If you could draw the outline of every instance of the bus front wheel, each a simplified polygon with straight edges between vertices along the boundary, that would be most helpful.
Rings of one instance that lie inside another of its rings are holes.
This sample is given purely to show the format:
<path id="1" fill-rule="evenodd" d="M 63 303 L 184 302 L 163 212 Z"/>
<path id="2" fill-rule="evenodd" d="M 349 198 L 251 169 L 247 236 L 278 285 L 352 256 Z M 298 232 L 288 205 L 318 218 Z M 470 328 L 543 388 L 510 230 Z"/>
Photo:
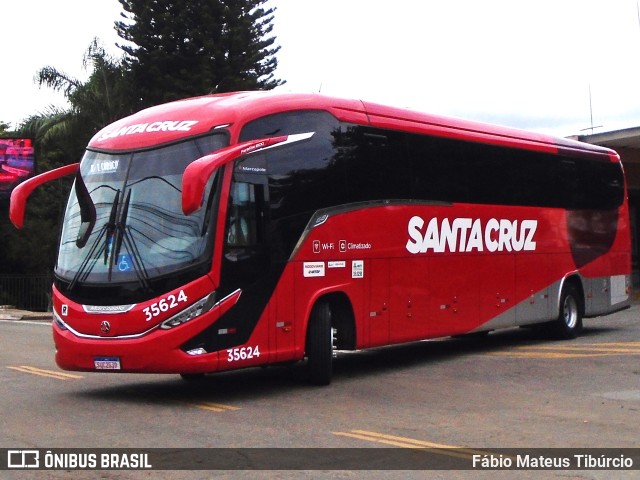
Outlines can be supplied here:
<path id="1" fill-rule="evenodd" d="M 317 385 L 327 385 L 331 383 L 332 374 L 333 352 L 333 343 L 331 321 L 331 309 L 327 302 L 320 301 L 314 305 L 310 317 L 307 332 L 306 345 L 307 365 L 310 383 Z"/>

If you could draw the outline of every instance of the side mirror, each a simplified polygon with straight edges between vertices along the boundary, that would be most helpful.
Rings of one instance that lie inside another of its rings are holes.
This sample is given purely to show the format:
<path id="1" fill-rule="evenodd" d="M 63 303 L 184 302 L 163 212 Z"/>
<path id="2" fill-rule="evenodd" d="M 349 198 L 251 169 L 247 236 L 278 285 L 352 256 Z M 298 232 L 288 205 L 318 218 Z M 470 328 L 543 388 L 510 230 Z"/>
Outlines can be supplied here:
<path id="1" fill-rule="evenodd" d="M 16 228 L 20 229 L 23 225 L 27 199 L 30 196 L 34 189 L 41 185 L 65 176 L 73 174 L 79 169 L 79 162 L 46 172 L 31 178 L 27 180 L 15 187 L 11 194 L 10 201 L 10 208 L 9 217 Z"/>
<path id="2" fill-rule="evenodd" d="M 204 193 L 206 185 L 214 171 L 226 164 L 232 162 L 242 156 L 286 141 L 288 137 L 282 136 L 258 140 L 254 140 L 225 148 L 216 152 L 198 159 L 188 165 L 183 175 L 182 188 L 182 210 L 185 215 L 190 215 L 199 209 L 203 202 Z"/>
<path id="3" fill-rule="evenodd" d="M 182 188 L 182 210 L 185 215 L 190 215 L 199 209 L 202 204 L 206 185 L 214 171 L 226 164 L 230 163 L 243 156 L 279 145 L 308 140 L 313 136 L 314 132 L 305 133 L 254 140 L 228 147 L 200 158 L 188 165 L 183 175 Z"/>

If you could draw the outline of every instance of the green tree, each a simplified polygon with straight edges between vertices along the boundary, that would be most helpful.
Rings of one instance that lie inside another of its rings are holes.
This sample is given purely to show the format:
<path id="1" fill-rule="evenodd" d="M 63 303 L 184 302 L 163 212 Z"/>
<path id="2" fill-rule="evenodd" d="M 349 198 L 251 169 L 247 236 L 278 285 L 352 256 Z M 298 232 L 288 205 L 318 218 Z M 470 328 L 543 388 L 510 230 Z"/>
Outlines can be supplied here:
<path id="1" fill-rule="evenodd" d="M 44 150 L 57 149 L 67 154 L 69 158 L 65 163 L 71 163 L 78 161 L 91 137 L 105 126 L 120 118 L 132 113 L 130 90 L 126 80 L 121 60 L 112 58 L 96 38 L 87 49 L 83 58 L 83 67 L 91 72 L 86 83 L 51 66 L 44 67 L 36 73 L 35 80 L 38 84 L 62 92 L 69 103 L 70 107 L 66 109 L 51 107 L 47 111 L 29 117 L 20 129 L 34 138 L 37 146 Z"/>
<path id="2" fill-rule="evenodd" d="M 274 8 L 264 8 L 265 0 L 206 0 L 195 2 L 191 0 L 119 0 L 124 9 L 123 20 L 116 23 L 117 34 L 127 42 L 119 46 L 125 53 L 124 63 L 129 74 L 140 106 L 148 106 L 186 97 L 240 90 L 271 89 L 285 82 L 274 77 L 277 66 L 276 54 L 281 47 L 275 45 L 275 37 L 271 37 Z"/>
<path id="3" fill-rule="evenodd" d="M 83 66 L 92 72 L 86 82 L 72 77 L 48 65 L 36 73 L 35 80 L 38 84 L 62 92 L 69 103 L 69 108 L 49 107 L 46 111 L 30 116 L 23 123 L 15 134 L 34 139 L 38 171 L 46 171 L 79 161 L 90 138 L 102 128 L 115 120 L 131 113 L 131 102 L 121 62 L 109 56 L 96 38 L 84 54 Z M 3 247 L 3 253 L 0 257 L 0 272 L 25 273 L 50 273 L 54 265 L 62 211 L 72 182 L 70 177 L 44 185 L 35 190 L 30 200 L 23 230 L 10 228 L 6 213 L 0 223 L 0 243 Z"/>

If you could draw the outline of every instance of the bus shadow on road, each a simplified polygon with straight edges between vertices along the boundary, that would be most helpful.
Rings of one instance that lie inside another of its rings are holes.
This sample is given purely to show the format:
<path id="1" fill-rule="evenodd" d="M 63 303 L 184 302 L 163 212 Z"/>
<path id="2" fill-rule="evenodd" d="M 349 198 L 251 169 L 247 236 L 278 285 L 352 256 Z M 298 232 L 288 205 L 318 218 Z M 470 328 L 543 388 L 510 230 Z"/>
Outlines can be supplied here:
<path id="1" fill-rule="evenodd" d="M 590 337 L 597 337 L 613 330 L 609 328 L 593 328 L 585 329 L 577 340 L 562 340 L 550 339 L 547 333 L 541 329 L 531 328 L 514 328 L 482 335 L 474 334 L 396 345 L 347 354 L 342 362 L 336 362 L 335 373 L 336 378 L 340 378 L 341 374 L 358 377 L 382 374 L 408 368 L 451 361 L 452 362 L 471 356 L 487 354 L 524 347 L 564 345 L 577 345 L 579 338 Z"/>
<path id="2" fill-rule="evenodd" d="M 338 352 L 334 362 L 334 384 L 327 387 L 309 386 L 305 361 L 283 366 L 255 367 L 239 370 L 209 374 L 187 381 L 176 375 L 150 375 L 124 374 L 125 381 L 116 385 L 112 384 L 85 390 L 77 394 L 96 400 L 140 403 L 167 404 L 174 402 L 223 402 L 230 403 L 278 396 L 295 391 L 302 392 L 306 390 L 316 392 L 320 389 L 340 388 L 341 383 L 362 380 L 370 381 L 372 377 L 382 377 L 418 367 L 439 366 L 444 362 L 456 363 L 466 361 L 467 357 L 487 354 L 525 347 L 564 345 L 579 345 L 580 338 L 588 337 L 594 339 L 615 329 L 603 327 L 586 328 L 577 340 L 552 340 L 542 331 L 535 329 L 515 328 L 480 336 L 472 335 L 423 341 L 394 345 L 353 352 Z"/>

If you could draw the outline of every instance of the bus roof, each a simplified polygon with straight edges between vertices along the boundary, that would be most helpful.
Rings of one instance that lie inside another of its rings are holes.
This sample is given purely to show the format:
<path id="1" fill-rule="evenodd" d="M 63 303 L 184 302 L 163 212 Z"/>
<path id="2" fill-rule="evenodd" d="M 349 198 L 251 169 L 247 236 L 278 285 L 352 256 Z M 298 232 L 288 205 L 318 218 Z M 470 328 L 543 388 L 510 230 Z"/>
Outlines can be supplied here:
<path id="1" fill-rule="evenodd" d="M 255 91 L 209 95 L 176 101 L 146 109 L 117 121 L 98 132 L 89 143 L 90 148 L 116 151 L 146 148 L 213 131 L 218 128 L 228 128 L 237 135 L 237 126 L 265 115 L 295 110 L 326 110 L 343 121 L 359 124 L 487 143 L 555 153 L 562 152 L 574 156 L 604 156 L 617 160 L 617 154 L 610 149 L 567 139 L 496 125 L 418 112 L 407 109 L 386 106 L 364 101 L 344 99 L 317 94 L 297 94 L 268 91 Z"/>

